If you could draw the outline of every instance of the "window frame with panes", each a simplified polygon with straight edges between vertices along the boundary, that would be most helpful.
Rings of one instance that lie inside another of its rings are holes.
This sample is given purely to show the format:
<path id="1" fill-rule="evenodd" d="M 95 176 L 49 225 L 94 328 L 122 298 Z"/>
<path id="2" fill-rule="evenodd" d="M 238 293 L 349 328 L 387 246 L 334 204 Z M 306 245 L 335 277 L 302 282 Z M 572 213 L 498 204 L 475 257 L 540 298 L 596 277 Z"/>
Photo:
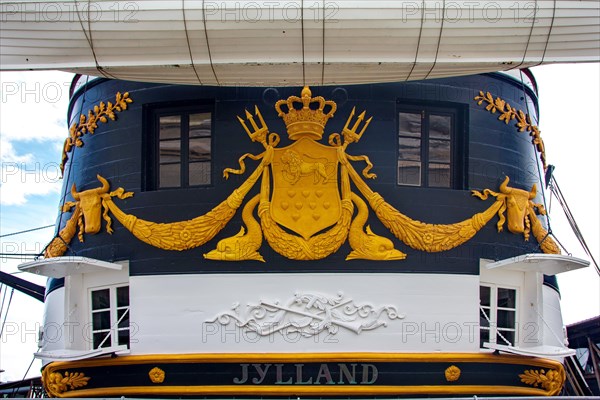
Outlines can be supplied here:
<path id="1" fill-rule="evenodd" d="M 482 282 L 480 285 L 480 292 L 479 296 L 480 302 L 479 312 L 480 318 L 480 348 L 484 349 L 483 343 L 497 344 L 509 346 L 517 346 L 518 338 L 517 326 L 519 306 L 519 291 L 517 287 Z M 512 298 L 509 294 L 512 293 Z M 512 320 L 510 316 L 512 313 Z"/>
<path id="2" fill-rule="evenodd" d="M 91 347 L 93 350 L 97 349 L 112 348 L 123 346 L 130 347 L 131 325 L 129 287 L 127 283 L 118 284 L 89 288 L 90 314 L 90 333 Z"/>
<path id="3" fill-rule="evenodd" d="M 146 190 L 158 190 L 210 186 L 213 181 L 213 157 L 214 105 L 205 103 L 192 106 L 155 106 L 150 108 L 149 120 L 151 129 L 147 166 Z"/>
<path id="4" fill-rule="evenodd" d="M 397 149 L 396 182 L 399 186 L 422 187 L 446 189 L 463 189 L 464 185 L 463 170 L 463 161 L 461 156 L 465 151 L 463 147 L 464 127 L 464 111 L 458 107 L 433 106 L 420 104 L 401 104 L 396 108 L 397 124 Z M 447 174 L 435 174 L 433 166 L 439 170 L 447 168 Z"/>

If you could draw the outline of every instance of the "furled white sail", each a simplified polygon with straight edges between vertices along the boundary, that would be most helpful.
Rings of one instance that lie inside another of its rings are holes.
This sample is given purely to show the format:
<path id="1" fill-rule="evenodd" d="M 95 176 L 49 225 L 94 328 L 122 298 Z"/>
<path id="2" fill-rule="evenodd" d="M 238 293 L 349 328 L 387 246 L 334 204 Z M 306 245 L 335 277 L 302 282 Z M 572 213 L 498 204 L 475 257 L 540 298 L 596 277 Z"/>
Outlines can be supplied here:
<path id="1" fill-rule="evenodd" d="M 506 70 L 548 63 L 600 61 L 600 1 L 459 1 L 449 0 L 427 1 L 327 1 L 323 0 L 269 1 L 149 0 L 127 1 L 104 0 L 84 1 L 31 1 L 3 1 L 0 5 L 0 64 L 2 70 L 56 69 L 128 80 L 210 85 L 253 85 L 344 84 L 412 80 Z"/>

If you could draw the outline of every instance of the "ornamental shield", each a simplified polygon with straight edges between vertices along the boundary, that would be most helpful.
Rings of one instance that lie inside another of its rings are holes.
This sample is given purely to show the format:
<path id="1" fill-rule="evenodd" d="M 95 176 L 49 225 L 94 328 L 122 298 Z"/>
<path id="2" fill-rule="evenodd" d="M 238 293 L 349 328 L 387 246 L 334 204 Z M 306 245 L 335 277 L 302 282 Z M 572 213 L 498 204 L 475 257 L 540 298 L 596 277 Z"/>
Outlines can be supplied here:
<path id="1" fill-rule="evenodd" d="M 341 202 L 338 184 L 338 160 L 336 148 L 322 145 L 309 138 L 302 138 L 290 145 L 284 148 L 274 150 L 274 156 L 272 164 L 273 190 L 270 211 L 272 219 L 281 225 L 307 239 L 322 230 L 335 224 L 341 218 Z"/>

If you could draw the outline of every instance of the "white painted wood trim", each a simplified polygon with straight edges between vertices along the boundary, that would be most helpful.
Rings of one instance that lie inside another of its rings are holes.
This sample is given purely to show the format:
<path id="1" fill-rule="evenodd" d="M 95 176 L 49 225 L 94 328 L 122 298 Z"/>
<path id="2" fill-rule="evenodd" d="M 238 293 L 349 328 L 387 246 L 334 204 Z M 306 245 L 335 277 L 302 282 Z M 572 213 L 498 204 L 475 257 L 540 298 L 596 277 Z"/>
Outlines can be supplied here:
<path id="1" fill-rule="evenodd" d="M 487 263 L 485 266 L 487 270 L 500 269 L 525 272 L 538 272 L 547 275 L 553 275 L 578 269 L 588 267 L 590 263 L 589 261 L 566 255 L 546 254 L 539 254 L 526 254 L 499 261 Z"/>
<path id="2" fill-rule="evenodd" d="M 27 262 L 19 265 L 18 269 L 22 271 L 54 278 L 63 278 L 70 275 L 90 273 L 105 270 L 120 271 L 122 268 L 121 264 L 115 263 L 111 263 L 91 258 L 76 256 L 64 256 Z"/>

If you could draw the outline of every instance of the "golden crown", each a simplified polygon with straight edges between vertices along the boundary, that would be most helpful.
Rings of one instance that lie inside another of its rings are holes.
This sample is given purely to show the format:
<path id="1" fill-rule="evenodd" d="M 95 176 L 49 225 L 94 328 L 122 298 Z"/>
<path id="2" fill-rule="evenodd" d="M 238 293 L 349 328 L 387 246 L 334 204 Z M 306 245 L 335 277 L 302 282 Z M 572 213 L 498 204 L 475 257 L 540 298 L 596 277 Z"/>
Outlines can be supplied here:
<path id="1" fill-rule="evenodd" d="M 286 100 L 280 100 L 276 102 L 275 107 L 278 113 L 278 116 L 282 117 L 286 125 L 288 135 L 291 140 L 297 140 L 303 137 L 308 137 L 316 140 L 320 140 L 324 132 L 325 125 L 330 118 L 334 116 L 337 106 L 335 102 L 330 100 L 326 101 L 323 97 L 319 96 L 313 98 L 311 91 L 306 85 L 301 92 L 301 97 L 291 96 Z M 283 105 L 287 106 L 287 110 L 281 110 Z M 330 108 L 325 112 L 327 105 Z"/>

